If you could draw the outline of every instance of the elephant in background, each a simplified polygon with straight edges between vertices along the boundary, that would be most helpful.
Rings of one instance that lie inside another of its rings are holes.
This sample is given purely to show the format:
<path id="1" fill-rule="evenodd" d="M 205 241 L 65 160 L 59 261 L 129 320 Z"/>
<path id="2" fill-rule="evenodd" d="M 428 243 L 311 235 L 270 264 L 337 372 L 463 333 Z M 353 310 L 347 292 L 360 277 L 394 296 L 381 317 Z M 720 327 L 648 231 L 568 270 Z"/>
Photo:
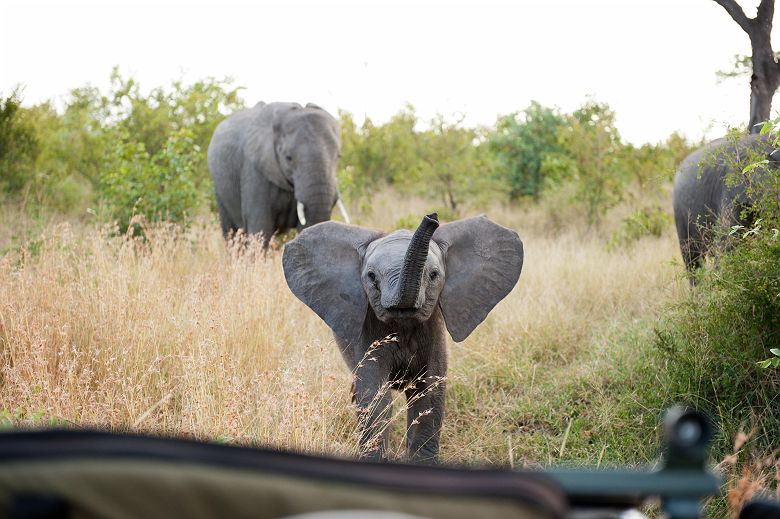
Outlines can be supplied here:
<path id="1" fill-rule="evenodd" d="M 446 330 L 456 342 L 463 341 L 484 320 L 491 309 L 513 289 L 520 275 L 523 261 L 523 245 L 517 233 L 494 223 L 484 216 L 460 220 L 440 226 L 435 213 L 425 217 L 416 231 L 400 230 L 390 234 L 335 222 L 325 222 L 306 229 L 284 247 L 282 268 L 291 291 L 317 314 L 332 330 L 345 362 L 355 376 L 354 391 L 361 424 L 361 454 L 374 461 L 386 458 L 387 425 L 391 412 L 390 388 L 403 391 L 407 399 L 407 454 L 415 462 L 437 462 L 444 409 L 445 378 L 447 367 Z"/>
<path id="2" fill-rule="evenodd" d="M 752 201 L 746 185 L 742 181 L 730 186 L 726 179 L 730 174 L 741 171 L 748 164 L 757 160 L 768 159 L 770 167 L 777 167 L 777 155 L 767 136 L 747 135 L 737 138 L 723 138 L 713 141 L 693 152 L 683 160 L 675 175 L 673 197 L 674 216 L 682 256 L 692 285 L 696 282 L 694 273 L 703 263 L 705 257 L 717 241 L 717 236 L 722 236 L 732 225 L 747 225 L 751 223 L 752 215 L 743 215 L 743 211 L 751 205 Z"/>
<path id="3" fill-rule="evenodd" d="M 208 149 L 208 164 L 215 188 L 217 205 L 223 234 L 228 235 L 242 229 L 248 234 L 262 233 L 264 249 L 274 234 L 293 228 L 301 229 L 330 219 L 334 205 L 338 205 L 344 219 L 348 222 L 348 217 L 338 194 L 336 172 L 340 149 L 339 125 L 337 120 L 317 105 L 308 104 L 304 107 L 296 103 L 260 103 L 252 108 L 235 113 L 220 123 L 215 130 Z"/>

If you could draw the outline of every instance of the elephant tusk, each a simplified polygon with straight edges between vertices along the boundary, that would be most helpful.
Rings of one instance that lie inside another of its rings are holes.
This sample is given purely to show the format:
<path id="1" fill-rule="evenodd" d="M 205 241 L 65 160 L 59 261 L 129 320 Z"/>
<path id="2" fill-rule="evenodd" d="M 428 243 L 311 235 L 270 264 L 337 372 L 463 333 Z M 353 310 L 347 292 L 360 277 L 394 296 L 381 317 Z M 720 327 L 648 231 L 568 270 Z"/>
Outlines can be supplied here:
<path id="1" fill-rule="evenodd" d="M 299 222 L 304 226 L 306 225 L 305 210 L 304 204 L 302 202 L 298 202 L 297 205 L 297 213 Z"/>
<path id="2" fill-rule="evenodd" d="M 336 204 L 346 224 L 350 224 L 350 220 L 345 207 L 341 199 L 339 197 Z"/>

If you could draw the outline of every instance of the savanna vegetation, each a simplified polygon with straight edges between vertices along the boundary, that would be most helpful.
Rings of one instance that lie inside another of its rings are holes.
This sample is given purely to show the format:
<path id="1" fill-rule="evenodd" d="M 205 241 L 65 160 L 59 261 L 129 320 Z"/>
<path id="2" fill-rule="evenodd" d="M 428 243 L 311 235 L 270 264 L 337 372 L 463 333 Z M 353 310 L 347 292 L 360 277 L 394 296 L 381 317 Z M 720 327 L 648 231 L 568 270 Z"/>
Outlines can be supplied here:
<path id="1" fill-rule="evenodd" d="M 436 210 L 444 221 L 482 212 L 521 233 L 527 254 L 518 286 L 464 344 L 452 344 L 442 451 L 443 461 L 521 467 L 556 463 L 639 464 L 656 459 L 662 410 L 676 401 L 707 409 L 719 425 L 714 456 L 728 480 L 733 510 L 744 496 L 760 488 L 774 489 L 780 418 L 777 396 L 780 382 L 780 217 L 777 176 L 759 164 L 738 173 L 773 178 L 751 209 L 760 218 L 750 227 L 731 229 L 724 238 L 730 252 L 705 269 L 695 290 L 689 290 L 671 220 L 671 181 L 676 165 L 697 145 L 676 134 L 662 142 L 638 146 L 622 141 L 610 106 L 590 98 L 570 114 L 537 103 L 499 118 L 493 126 L 473 128 L 447 115 L 421 121 L 410 105 L 382 125 L 341 111 L 342 153 L 338 174 L 341 192 L 357 224 L 387 229 L 416 226 L 421 215 Z M 115 69 L 108 93 L 88 86 L 75 89 L 61 102 L 24 106 L 22 88 L 0 98 L 0 423 L 6 426 L 55 425 L 71 427 L 93 426 L 191 436 L 215 441 L 265 444 L 313 452 L 349 455 L 357 453 L 357 422 L 350 401 L 350 378 L 323 322 L 290 294 L 282 275 L 278 248 L 263 258 L 256 243 L 240 235 L 225 247 L 216 218 L 205 153 L 213 129 L 223 117 L 247 104 L 229 80 L 207 79 L 145 90 Z M 403 418 L 395 421 L 396 453 L 402 452 Z"/>

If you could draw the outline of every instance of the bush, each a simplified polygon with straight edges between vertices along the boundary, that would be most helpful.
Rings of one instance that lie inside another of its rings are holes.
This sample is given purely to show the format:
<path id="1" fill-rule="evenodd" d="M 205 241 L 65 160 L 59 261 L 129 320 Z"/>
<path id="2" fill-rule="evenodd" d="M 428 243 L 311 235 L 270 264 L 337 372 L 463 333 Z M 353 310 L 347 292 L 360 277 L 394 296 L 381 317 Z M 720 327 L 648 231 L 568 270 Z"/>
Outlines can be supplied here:
<path id="1" fill-rule="evenodd" d="M 21 92 L 17 89 L 4 99 L 0 96 L 0 188 L 8 192 L 17 192 L 22 190 L 32 173 L 35 160 L 39 152 L 38 141 L 35 134 L 35 130 L 25 116 L 25 112 L 21 107 Z"/>
<path id="2" fill-rule="evenodd" d="M 186 223 L 186 218 L 199 204 L 199 196 L 194 180 L 194 165 L 198 159 L 200 150 L 187 130 L 182 130 L 168 137 L 164 147 L 151 158 L 143 144 L 121 137 L 115 142 L 113 159 L 103 171 L 100 181 L 100 196 L 103 208 L 109 217 L 117 222 L 121 234 L 126 232 L 132 223 L 132 234 L 140 233 L 140 227 L 134 218 L 140 216 L 149 221 L 163 220 Z"/>
<path id="3" fill-rule="evenodd" d="M 398 218 L 394 224 L 392 229 L 387 230 L 406 229 L 414 231 L 418 228 L 424 215 L 422 214 L 409 213 Z M 459 218 L 458 214 L 446 207 L 438 207 L 431 210 L 432 213 L 436 213 L 440 222 L 445 223 L 453 221 Z"/>
<path id="4" fill-rule="evenodd" d="M 490 150 L 495 157 L 497 173 L 509 187 L 509 197 L 514 200 L 524 196 L 539 197 L 544 189 L 547 182 L 542 165 L 547 156 L 560 154 L 562 150 L 557 137 L 559 129 L 567 122 L 557 109 L 542 106 L 533 100 L 530 106 L 520 113 L 509 114 L 498 119 L 495 130 L 488 135 L 488 142 Z"/>
<path id="5" fill-rule="evenodd" d="M 762 367 L 761 362 L 772 357 L 771 351 L 780 344 L 780 233 L 775 229 L 754 228 L 738 237 L 739 242 L 729 254 L 720 257 L 718 267 L 703 272 L 699 286 L 681 303 L 670 312 L 656 332 L 656 345 L 667 364 L 662 374 L 669 400 L 685 401 L 707 410 L 720 420 L 722 428 L 721 454 L 728 452 L 728 438 L 734 438 L 742 427 L 756 427 L 760 432 L 755 440 L 767 452 L 776 447 L 780 431 L 780 408 L 776 403 L 780 382 L 780 370 Z"/>
<path id="6" fill-rule="evenodd" d="M 671 222 L 671 217 L 658 206 L 643 208 L 624 218 L 619 228 L 613 235 L 610 241 L 609 248 L 614 249 L 620 247 L 627 247 L 632 245 L 645 236 L 651 236 L 660 237 L 664 231 Z"/>

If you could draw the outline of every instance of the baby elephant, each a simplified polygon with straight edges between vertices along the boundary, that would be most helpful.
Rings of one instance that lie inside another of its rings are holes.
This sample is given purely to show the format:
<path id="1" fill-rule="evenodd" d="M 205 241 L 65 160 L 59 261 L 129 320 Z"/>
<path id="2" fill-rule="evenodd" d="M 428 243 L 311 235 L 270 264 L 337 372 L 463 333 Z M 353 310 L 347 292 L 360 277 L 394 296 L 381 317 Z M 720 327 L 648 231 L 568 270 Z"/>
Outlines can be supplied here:
<path id="1" fill-rule="evenodd" d="M 416 231 L 399 230 L 390 234 L 335 222 L 320 223 L 304 230 L 284 248 L 283 266 L 287 283 L 294 294 L 319 315 L 332 330 L 345 361 L 355 376 L 355 396 L 361 421 L 361 453 L 370 460 L 385 459 L 388 423 L 391 413 L 390 388 L 404 391 L 407 399 L 407 451 L 413 462 L 437 462 L 444 407 L 445 378 L 447 366 L 445 327 L 455 342 L 463 341 L 485 318 L 491 309 L 513 289 L 520 275 L 523 261 L 523 245 L 517 233 L 480 216 L 440 225 L 436 213 L 425 217 Z"/>

